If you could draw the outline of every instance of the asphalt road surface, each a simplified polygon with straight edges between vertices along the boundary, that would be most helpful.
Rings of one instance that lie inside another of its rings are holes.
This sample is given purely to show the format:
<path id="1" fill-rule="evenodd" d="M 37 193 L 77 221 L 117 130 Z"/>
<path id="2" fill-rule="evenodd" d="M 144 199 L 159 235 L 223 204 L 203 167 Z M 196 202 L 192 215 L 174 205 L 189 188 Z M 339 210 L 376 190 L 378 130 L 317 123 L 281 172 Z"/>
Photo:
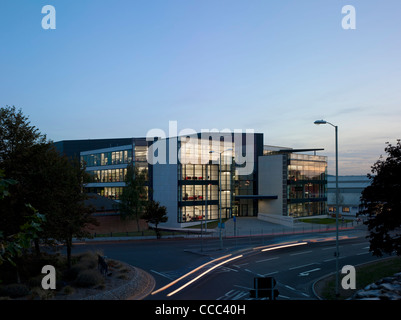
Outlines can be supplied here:
<path id="1" fill-rule="evenodd" d="M 271 276 L 275 278 L 279 292 L 278 300 L 315 300 L 311 285 L 319 278 L 335 271 L 336 266 L 335 249 L 335 234 L 331 232 L 268 238 L 258 237 L 224 240 L 223 250 L 219 250 L 220 246 L 219 239 L 205 240 L 201 243 L 199 239 L 154 240 L 140 241 L 85 243 L 75 244 L 73 253 L 86 250 L 101 250 L 107 257 L 120 260 L 143 269 L 153 275 L 156 281 L 155 291 L 160 290 L 157 294 L 147 296 L 146 300 L 237 300 L 250 299 L 249 290 L 253 288 L 254 278 Z M 365 237 L 365 232 L 357 231 L 341 232 L 339 243 L 339 270 L 345 265 L 356 265 L 378 259 L 369 253 L 369 244 Z"/>

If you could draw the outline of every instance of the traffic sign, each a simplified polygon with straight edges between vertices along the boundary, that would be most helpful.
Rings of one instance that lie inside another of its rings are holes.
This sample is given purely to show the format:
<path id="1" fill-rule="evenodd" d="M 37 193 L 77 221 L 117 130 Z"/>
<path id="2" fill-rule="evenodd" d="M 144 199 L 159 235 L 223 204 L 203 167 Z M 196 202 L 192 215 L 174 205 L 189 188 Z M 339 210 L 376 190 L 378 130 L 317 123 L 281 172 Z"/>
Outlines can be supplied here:
<path id="1" fill-rule="evenodd" d="M 278 296 L 280 292 L 276 289 L 274 289 L 275 285 L 277 284 L 276 280 L 272 277 L 255 277 L 254 280 L 254 290 L 250 290 L 250 297 L 253 298 L 258 298 L 267 297 L 271 300 L 275 300 Z"/>

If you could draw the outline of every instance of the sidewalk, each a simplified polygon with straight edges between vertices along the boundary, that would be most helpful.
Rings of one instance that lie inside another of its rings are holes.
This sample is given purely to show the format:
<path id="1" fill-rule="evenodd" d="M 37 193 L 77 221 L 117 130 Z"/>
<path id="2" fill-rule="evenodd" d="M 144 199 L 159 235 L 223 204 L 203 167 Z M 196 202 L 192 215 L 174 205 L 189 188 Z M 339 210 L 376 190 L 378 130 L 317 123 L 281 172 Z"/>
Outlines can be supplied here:
<path id="1" fill-rule="evenodd" d="M 298 222 L 291 227 L 273 223 L 258 219 L 257 217 L 237 217 L 235 223 L 233 219 L 227 220 L 224 224 L 224 229 L 222 229 L 222 235 L 224 238 L 229 237 L 245 237 L 263 235 L 283 235 L 295 233 L 298 233 L 335 231 L 335 224 L 328 224 L 330 225 L 312 223 Z M 215 237 L 219 237 L 219 228 L 217 227 L 212 229 L 208 228 L 207 233 L 204 227 L 202 231 L 201 227 L 192 229 L 182 228 L 164 229 L 179 232 L 187 232 L 187 234 L 165 235 L 161 239 L 184 238 Z M 74 238 L 73 243 L 84 242 L 109 241 L 121 241 L 144 240 L 156 240 L 156 236 L 122 236 L 118 237 L 98 237 L 91 239 L 86 239 L 80 240 Z M 339 226 L 342 229 L 356 229 L 361 227 L 362 223 L 356 224 L 356 222 L 345 224 L 340 223 Z"/>

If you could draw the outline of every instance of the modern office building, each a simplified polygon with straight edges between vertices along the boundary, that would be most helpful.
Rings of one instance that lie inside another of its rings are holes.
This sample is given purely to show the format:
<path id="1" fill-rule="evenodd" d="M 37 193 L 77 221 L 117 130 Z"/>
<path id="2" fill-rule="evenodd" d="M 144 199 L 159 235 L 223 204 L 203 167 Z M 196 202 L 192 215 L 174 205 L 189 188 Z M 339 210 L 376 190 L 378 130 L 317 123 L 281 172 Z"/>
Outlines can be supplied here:
<path id="1" fill-rule="evenodd" d="M 351 175 L 347 176 L 339 176 L 339 214 L 343 216 L 351 216 L 355 217 L 359 211 L 360 205 L 360 200 L 362 191 L 371 183 L 370 179 L 366 176 L 360 175 Z M 328 210 L 329 214 L 335 214 L 336 210 L 336 177 L 332 175 L 328 175 Z"/>
<path id="2" fill-rule="evenodd" d="M 229 218 L 233 216 L 254 216 L 278 223 L 287 223 L 296 217 L 311 216 L 323 216 L 327 214 L 327 158 L 315 155 L 320 149 L 296 149 L 268 146 L 263 146 L 263 133 L 197 133 L 192 135 L 153 139 L 139 138 L 91 140 L 80 140 L 56 143 L 61 151 L 68 149 L 71 154 L 79 154 L 92 178 L 86 185 L 86 191 L 118 201 L 125 184 L 124 180 L 128 164 L 132 163 L 142 170 L 146 170 L 148 178 L 149 198 L 159 202 L 167 208 L 168 220 L 165 226 L 178 227 L 199 224 L 199 221 Z"/>
<path id="3" fill-rule="evenodd" d="M 265 147 L 264 157 L 259 157 L 259 193 L 264 194 L 277 195 L 277 200 L 270 200 L 261 199 L 259 202 L 259 217 L 272 222 L 291 225 L 294 218 L 313 216 L 321 216 L 327 214 L 327 157 L 315 155 L 319 149 L 302 149 L 298 150 L 285 148 L 281 149 Z M 315 153 L 313 155 L 298 153 L 301 152 L 310 152 L 311 150 Z"/>

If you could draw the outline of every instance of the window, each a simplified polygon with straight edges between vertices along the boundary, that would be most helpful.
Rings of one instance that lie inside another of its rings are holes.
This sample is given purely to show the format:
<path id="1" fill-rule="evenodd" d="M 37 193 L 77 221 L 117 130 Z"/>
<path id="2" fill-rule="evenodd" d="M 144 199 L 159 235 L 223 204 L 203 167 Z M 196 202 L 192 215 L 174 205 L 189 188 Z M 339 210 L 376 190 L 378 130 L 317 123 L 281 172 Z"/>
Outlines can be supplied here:
<path id="1" fill-rule="evenodd" d="M 345 213 L 349 213 L 350 212 L 350 208 L 348 207 L 344 207 L 343 205 L 342 210 L 342 212 Z"/>

